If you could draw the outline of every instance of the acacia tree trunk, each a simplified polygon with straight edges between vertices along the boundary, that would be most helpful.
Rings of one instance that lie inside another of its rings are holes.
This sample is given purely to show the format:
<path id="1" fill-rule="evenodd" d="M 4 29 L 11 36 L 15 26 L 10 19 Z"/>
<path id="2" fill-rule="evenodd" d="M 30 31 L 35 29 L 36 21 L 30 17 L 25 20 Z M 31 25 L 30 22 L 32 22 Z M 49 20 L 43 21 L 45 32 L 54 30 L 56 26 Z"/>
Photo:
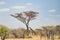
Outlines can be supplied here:
<path id="1" fill-rule="evenodd" d="M 52 32 L 51 39 L 52 40 L 54 40 L 54 34 Z"/>
<path id="2" fill-rule="evenodd" d="M 52 30 L 51 32 L 51 40 L 54 40 L 54 34 L 55 34 Z"/>
<path id="3" fill-rule="evenodd" d="M 48 30 L 46 35 L 48 40 L 50 39 L 50 30 L 49 32 Z"/>
<path id="4" fill-rule="evenodd" d="M 59 31 L 59 40 L 60 38 L 60 29 Z"/>
<path id="5" fill-rule="evenodd" d="M 54 35 L 52 35 L 51 38 L 51 40 L 54 40 Z"/>
<path id="6" fill-rule="evenodd" d="M 27 30 L 27 36 L 29 36 L 29 29 L 28 24 L 26 24 Z"/>
<path id="7" fill-rule="evenodd" d="M 6 35 L 5 33 L 2 37 L 1 35 L 1 40 L 5 40 L 6 36 Z"/>

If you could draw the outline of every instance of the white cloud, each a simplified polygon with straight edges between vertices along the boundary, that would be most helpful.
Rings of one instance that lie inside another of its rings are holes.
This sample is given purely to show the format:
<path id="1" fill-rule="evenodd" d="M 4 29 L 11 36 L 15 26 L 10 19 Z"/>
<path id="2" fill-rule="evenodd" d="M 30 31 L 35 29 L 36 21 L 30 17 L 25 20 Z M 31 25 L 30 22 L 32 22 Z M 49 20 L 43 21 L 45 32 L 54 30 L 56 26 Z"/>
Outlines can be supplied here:
<path id="1" fill-rule="evenodd" d="M 11 8 L 18 9 L 23 9 L 27 7 L 25 6 L 14 6 Z"/>
<path id="2" fill-rule="evenodd" d="M 49 12 L 56 12 L 56 9 L 51 9 L 49 10 L 47 11 Z"/>
<path id="3" fill-rule="evenodd" d="M 32 3 L 25 3 L 27 4 L 20 6 L 22 5 L 16 5 L 11 7 L 11 8 L 19 10 L 22 9 L 24 9 L 32 5 Z"/>
<path id="4" fill-rule="evenodd" d="M 0 5 L 6 4 L 6 2 L 0 2 Z"/>
<path id="5" fill-rule="evenodd" d="M 26 5 L 31 6 L 33 4 L 31 3 L 26 3 Z"/>
<path id="6" fill-rule="evenodd" d="M 0 12 L 7 12 L 11 9 L 6 8 L 2 8 L 1 7 Z"/>

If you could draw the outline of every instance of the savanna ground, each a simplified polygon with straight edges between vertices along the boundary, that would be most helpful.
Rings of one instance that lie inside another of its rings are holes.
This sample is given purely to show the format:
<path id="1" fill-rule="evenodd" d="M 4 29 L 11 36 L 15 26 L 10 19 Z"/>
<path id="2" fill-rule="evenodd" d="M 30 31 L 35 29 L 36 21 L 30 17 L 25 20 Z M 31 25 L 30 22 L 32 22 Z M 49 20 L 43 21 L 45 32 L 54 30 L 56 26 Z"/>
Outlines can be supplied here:
<path id="1" fill-rule="evenodd" d="M 23 38 L 25 39 L 21 38 L 8 38 L 4 40 L 49 40 L 44 38 L 46 37 L 44 37 L 40 39 L 40 36 L 33 36 L 33 38 Z M 60 40 L 60 39 L 58 39 L 58 37 L 57 37 L 55 38 L 54 39 L 54 40 Z M 1 40 L 1 39 L 0 38 L 0 40 Z"/>

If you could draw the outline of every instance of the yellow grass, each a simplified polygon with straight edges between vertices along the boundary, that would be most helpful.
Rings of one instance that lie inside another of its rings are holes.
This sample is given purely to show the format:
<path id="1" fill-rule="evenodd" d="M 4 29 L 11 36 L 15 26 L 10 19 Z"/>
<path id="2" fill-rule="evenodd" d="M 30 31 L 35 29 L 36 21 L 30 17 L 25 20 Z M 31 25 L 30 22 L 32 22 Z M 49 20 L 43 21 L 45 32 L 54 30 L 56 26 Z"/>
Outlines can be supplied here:
<path id="1" fill-rule="evenodd" d="M 21 39 L 23 38 L 16 38 L 6 39 L 4 40 L 45 40 L 44 36 L 42 39 L 39 38 L 41 37 L 37 36 L 33 36 L 33 38 L 27 38 Z M 60 39 L 56 38 L 54 39 L 56 40 L 60 40 Z M 0 38 L 0 40 L 1 40 L 1 39 Z"/>

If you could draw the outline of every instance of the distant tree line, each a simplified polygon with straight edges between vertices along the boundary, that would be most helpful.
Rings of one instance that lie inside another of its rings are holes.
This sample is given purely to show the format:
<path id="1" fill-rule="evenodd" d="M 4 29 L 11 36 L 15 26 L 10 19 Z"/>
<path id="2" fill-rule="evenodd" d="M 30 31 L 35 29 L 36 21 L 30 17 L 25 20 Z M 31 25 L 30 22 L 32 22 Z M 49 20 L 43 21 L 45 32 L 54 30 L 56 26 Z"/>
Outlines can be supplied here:
<path id="1" fill-rule="evenodd" d="M 54 40 L 54 37 L 55 39 L 57 35 L 59 39 L 60 37 L 60 25 L 55 25 L 57 26 L 42 26 L 42 28 L 36 29 L 33 30 L 32 27 L 29 31 L 29 34 L 32 39 L 32 36 L 36 35 L 40 36 L 40 40 L 41 39 L 44 37 L 49 40 L 49 39 Z M 5 38 L 24 38 L 28 35 L 25 33 L 27 30 L 23 28 L 14 29 L 10 29 L 7 27 L 3 25 L 0 25 L 0 34 L 1 40 L 5 40 Z"/>

